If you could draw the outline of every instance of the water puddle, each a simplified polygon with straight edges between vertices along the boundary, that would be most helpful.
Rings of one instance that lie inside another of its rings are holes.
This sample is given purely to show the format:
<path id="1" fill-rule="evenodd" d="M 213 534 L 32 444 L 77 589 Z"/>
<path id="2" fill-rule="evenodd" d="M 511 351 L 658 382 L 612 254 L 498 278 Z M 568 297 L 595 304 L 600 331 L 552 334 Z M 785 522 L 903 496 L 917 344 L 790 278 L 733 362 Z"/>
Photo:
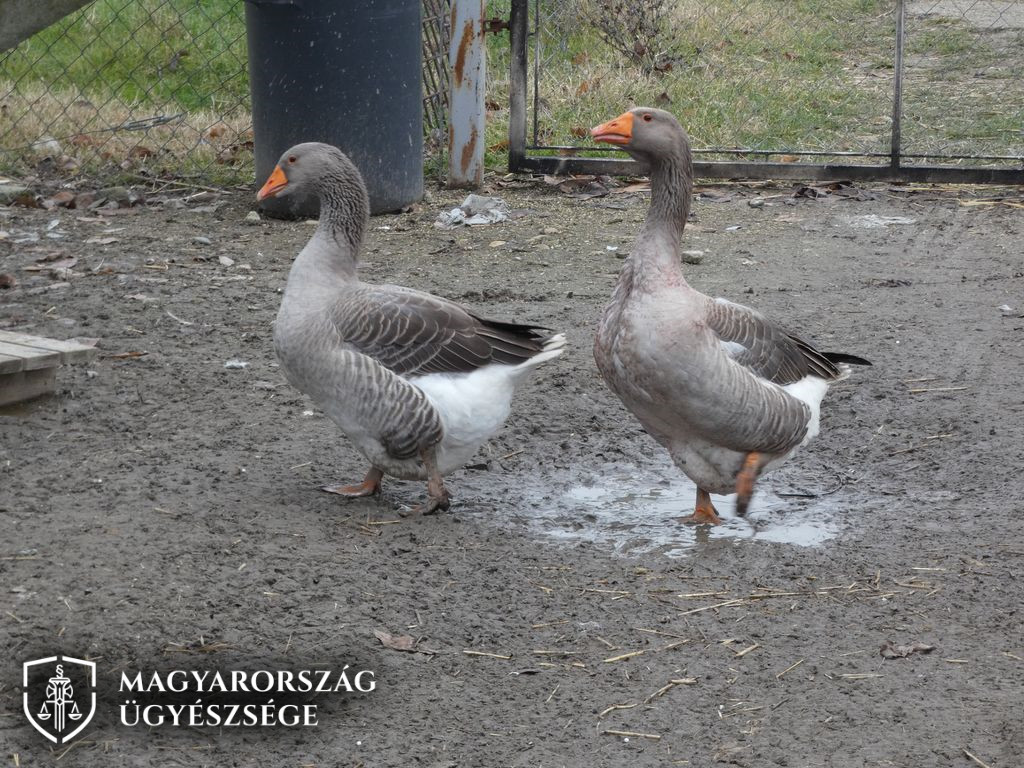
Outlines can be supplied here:
<path id="1" fill-rule="evenodd" d="M 626 466 L 618 466 L 603 473 L 591 475 L 578 484 L 569 487 L 549 502 L 537 505 L 528 514 L 527 526 L 536 533 L 566 542 L 587 541 L 606 546 L 621 554 L 657 553 L 669 556 L 684 556 L 700 543 L 709 539 L 759 540 L 803 546 L 817 546 L 837 536 L 842 529 L 841 508 L 855 508 L 841 491 L 813 497 L 785 496 L 775 494 L 771 477 L 760 482 L 746 518 L 735 517 L 734 509 L 735 495 L 711 497 L 724 523 L 719 526 L 694 526 L 681 523 L 679 519 L 692 513 L 696 489 L 693 483 L 669 465 L 657 472 Z M 778 483 L 778 492 L 783 493 L 789 490 L 784 483 Z"/>

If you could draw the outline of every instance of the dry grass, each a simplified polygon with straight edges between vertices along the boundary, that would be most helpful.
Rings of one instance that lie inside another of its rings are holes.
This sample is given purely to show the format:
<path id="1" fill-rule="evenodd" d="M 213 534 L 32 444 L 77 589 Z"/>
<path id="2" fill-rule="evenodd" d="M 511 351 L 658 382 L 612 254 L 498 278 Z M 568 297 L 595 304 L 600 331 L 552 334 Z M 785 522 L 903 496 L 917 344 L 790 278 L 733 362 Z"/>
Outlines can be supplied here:
<path id="1" fill-rule="evenodd" d="M 676 0 L 674 28 L 683 56 L 668 73 L 646 73 L 577 20 L 588 16 L 593 0 L 547 5 L 541 36 L 537 145 L 587 147 L 586 129 L 635 105 L 662 106 L 678 115 L 698 148 L 823 153 L 887 153 L 890 146 L 895 26 L 892 3 L 879 0 L 827 0 L 820 2 L 769 0 Z M 962 19 L 925 16 L 908 18 L 904 133 L 908 151 L 944 154 L 1019 154 L 1019 125 L 1024 113 L 1024 35 L 995 35 Z M 508 103 L 507 53 L 500 43 L 491 46 L 490 99 L 498 105 Z M 488 143 L 497 147 L 505 137 L 505 112 L 495 112 Z M 531 107 L 533 53 L 531 49 Z"/>
<path id="2" fill-rule="evenodd" d="M 97 178 L 113 179 L 127 172 L 136 174 L 143 169 L 159 174 L 201 178 L 211 183 L 232 183 L 252 176 L 251 119 L 247 113 L 226 117 L 207 111 L 185 111 L 173 104 L 143 106 L 127 103 L 108 94 L 96 93 L 86 98 L 78 91 L 39 84 L 24 84 L 15 89 L 10 83 L 0 81 L 0 91 L 9 93 L 4 102 L 4 141 L 6 152 L 0 155 L 0 172 L 24 173 L 48 157 L 57 170 L 78 171 Z"/>

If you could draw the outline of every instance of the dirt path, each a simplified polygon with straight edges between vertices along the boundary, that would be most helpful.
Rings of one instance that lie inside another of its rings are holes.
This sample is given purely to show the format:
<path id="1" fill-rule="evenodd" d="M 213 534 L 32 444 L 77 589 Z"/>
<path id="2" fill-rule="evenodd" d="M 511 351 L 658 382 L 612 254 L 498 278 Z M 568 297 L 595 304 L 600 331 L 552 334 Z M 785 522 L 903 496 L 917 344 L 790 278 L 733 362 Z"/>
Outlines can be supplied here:
<path id="1" fill-rule="evenodd" d="M 0 327 L 59 337 L 99 337 L 103 355 L 87 369 L 61 370 L 59 396 L 0 411 L 0 649 L 0 752 L 24 766 L 52 764 L 51 750 L 20 718 L 20 661 L 59 651 L 98 660 L 102 701 L 114 702 L 60 765 L 504 766 L 972 766 L 965 749 L 993 768 L 1017 766 L 1024 751 L 1024 618 L 1020 610 L 1024 567 L 1024 272 L 1022 211 L 1002 206 L 965 206 L 939 193 L 895 194 L 879 187 L 876 200 L 788 200 L 789 188 L 764 189 L 761 209 L 726 187 L 724 203 L 698 199 L 685 246 L 705 253 L 686 273 L 700 289 L 754 305 L 829 348 L 864 355 L 876 364 L 829 393 L 820 437 L 791 464 L 763 482 L 754 524 L 736 520 L 708 538 L 674 524 L 693 502 L 689 488 L 601 383 L 591 360 L 592 329 L 645 209 L 643 197 L 620 194 L 583 202 L 536 188 L 498 190 L 523 217 L 491 227 L 448 232 L 432 227 L 433 216 L 457 197 L 442 191 L 420 213 L 374 219 L 363 275 L 441 293 L 497 318 L 534 321 L 568 333 L 572 349 L 523 389 L 507 427 L 471 467 L 452 477 L 453 512 L 428 518 L 399 518 L 396 507 L 421 499 L 418 484 L 389 482 L 380 500 L 345 502 L 315 490 L 321 482 L 360 478 L 364 463 L 326 419 L 280 379 L 269 334 L 291 258 L 311 232 L 306 223 L 245 223 L 248 195 L 210 211 L 158 205 L 98 222 L 69 211 L 0 210 L 0 272 L 14 273 L 20 285 L 0 293 Z M 187 665 L 290 667 L 347 662 L 375 669 L 380 688 L 325 715 L 321 728 L 298 730 L 127 729 L 116 724 L 112 678 L 123 668 Z M 22 269 L 57 250 L 78 259 L 68 283 Z M 428 653 L 405 653 L 381 647 L 373 630 L 414 636 Z M 885 661 L 878 651 L 885 642 L 932 644 L 934 652 Z"/>

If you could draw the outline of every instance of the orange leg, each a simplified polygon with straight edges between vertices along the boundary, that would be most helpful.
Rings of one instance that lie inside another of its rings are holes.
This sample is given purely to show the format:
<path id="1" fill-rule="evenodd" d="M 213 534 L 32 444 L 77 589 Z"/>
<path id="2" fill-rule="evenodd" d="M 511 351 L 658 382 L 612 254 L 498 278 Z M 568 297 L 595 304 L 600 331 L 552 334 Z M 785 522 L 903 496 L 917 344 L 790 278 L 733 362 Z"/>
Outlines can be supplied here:
<path id="1" fill-rule="evenodd" d="M 711 500 L 709 492 L 698 487 L 696 498 L 695 509 L 693 514 L 680 520 L 684 523 L 698 525 L 702 524 L 711 525 L 720 525 L 722 522 Z"/>
<path id="2" fill-rule="evenodd" d="M 444 484 L 437 466 L 434 446 L 423 451 L 421 455 L 428 477 L 427 485 L 428 495 L 427 502 L 416 507 L 413 511 L 423 515 L 431 514 L 439 510 L 444 511 L 448 510 L 450 506 L 450 495 Z"/>
<path id="3" fill-rule="evenodd" d="M 375 495 L 381 493 L 381 482 L 384 472 L 376 467 L 371 467 L 361 483 L 352 485 L 343 485 L 339 484 L 322 486 L 321 490 L 346 497 L 353 498 Z"/>
<path id="4" fill-rule="evenodd" d="M 755 483 L 762 468 L 760 452 L 751 452 L 746 455 L 741 468 L 736 478 L 736 512 L 738 516 L 744 517 L 748 509 L 754 489 Z"/>

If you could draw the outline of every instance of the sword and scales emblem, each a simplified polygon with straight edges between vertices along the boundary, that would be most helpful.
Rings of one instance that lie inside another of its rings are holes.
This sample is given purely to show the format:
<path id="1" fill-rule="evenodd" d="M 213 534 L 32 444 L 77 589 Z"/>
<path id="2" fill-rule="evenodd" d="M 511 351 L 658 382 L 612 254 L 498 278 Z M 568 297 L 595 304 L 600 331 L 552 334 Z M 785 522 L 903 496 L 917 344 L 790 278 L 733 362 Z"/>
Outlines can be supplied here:
<path id="1" fill-rule="evenodd" d="M 47 658 L 25 662 L 23 677 L 23 707 L 26 718 L 33 727 L 51 741 L 60 744 L 65 743 L 82 731 L 91 720 L 96 711 L 96 674 L 95 663 L 66 656 L 52 656 Z M 54 673 L 42 678 L 51 669 Z M 74 670 L 69 676 L 66 670 Z"/>

